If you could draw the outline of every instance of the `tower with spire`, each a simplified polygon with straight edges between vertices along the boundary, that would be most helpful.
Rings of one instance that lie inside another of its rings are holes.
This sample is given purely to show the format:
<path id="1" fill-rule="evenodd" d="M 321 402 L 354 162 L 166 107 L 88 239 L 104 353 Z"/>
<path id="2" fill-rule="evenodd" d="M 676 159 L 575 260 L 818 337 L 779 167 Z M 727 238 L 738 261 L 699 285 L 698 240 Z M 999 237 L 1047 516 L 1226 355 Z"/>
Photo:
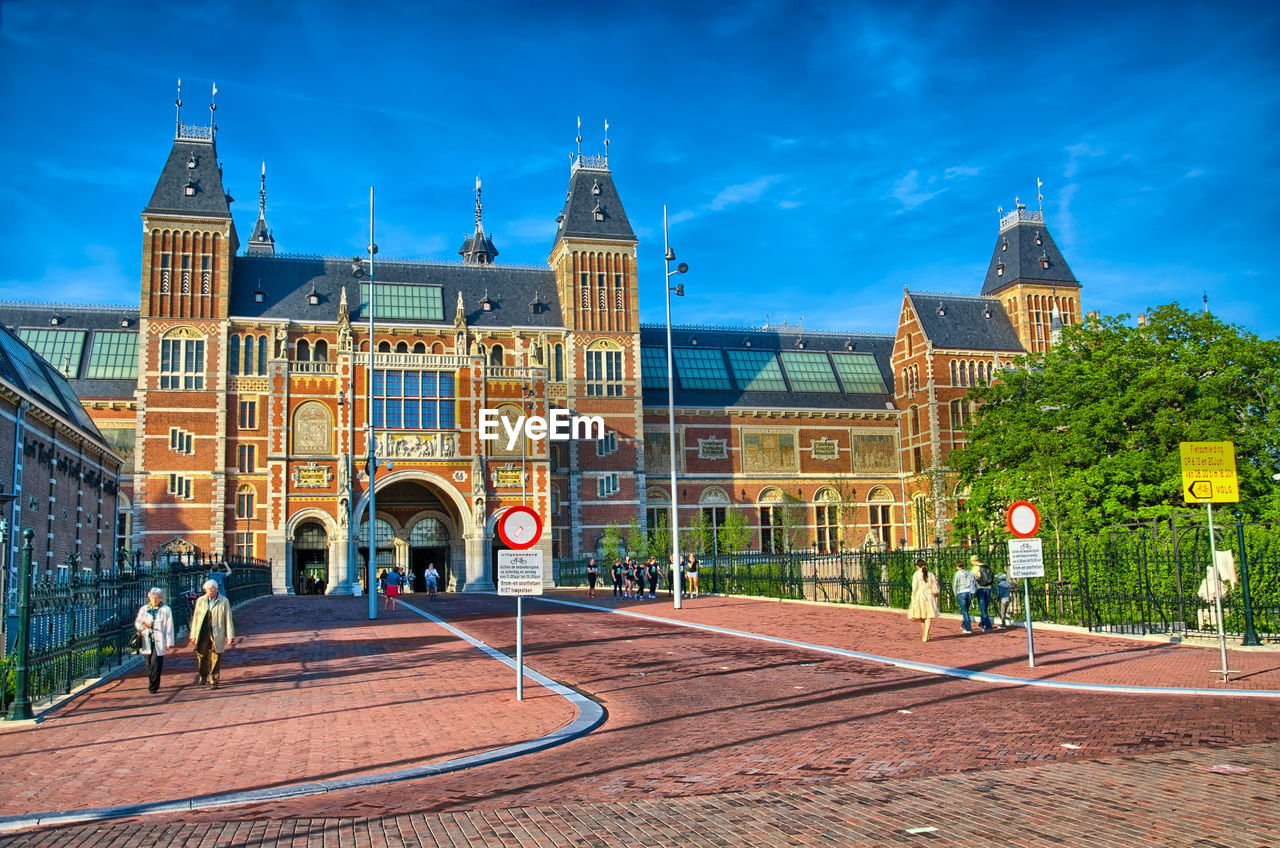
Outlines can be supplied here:
<path id="1" fill-rule="evenodd" d="M 482 221 L 482 190 L 481 179 L 477 175 L 475 183 L 475 228 L 472 235 L 464 237 L 464 241 L 458 252 L 463 258 L 464 265 L 492 265 L 498 253 L 490 236 L 485 233 Z"/>
<path id="2" fill-rule="evenodd" d="M 270 231 L 265 220 L 265 162 L 263 162 L 261 171 L 259 213 L 258 218 L 246 248 L 246 254 L 256 256 L 275 256 L 275 244 L 273 235 Z"/>
<path id="3" fill-rule="evenodd" d="M 998 299 L 1004 308 L 1024 348 L 1031 353 L 1044 352 L 1051 346 L 1056 328 L 1080 322 L 1080 284 L 1073 274 L 1045 224 L 1043 211 L 1030 211 L 1015 196 L 1015 209 L 1006 215 L 1001 213 L 998 235 L 981 294 Z"/>

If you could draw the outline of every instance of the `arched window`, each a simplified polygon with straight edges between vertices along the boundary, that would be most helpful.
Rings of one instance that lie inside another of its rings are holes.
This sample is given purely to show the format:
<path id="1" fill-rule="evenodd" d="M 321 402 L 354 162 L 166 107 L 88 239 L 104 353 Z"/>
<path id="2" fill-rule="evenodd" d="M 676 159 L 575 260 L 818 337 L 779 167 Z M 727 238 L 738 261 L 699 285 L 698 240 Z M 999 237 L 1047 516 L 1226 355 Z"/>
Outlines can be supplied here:
<path id="1" fill-rule="evenodd" d="M 230 336 L 228 347 L 228 374 L 238 374 L 240 370 L 240 355 L 241 351 L 240 346 L 241 343 L 240 336 L 238 334 Z"/>
<path id="2" fill-rule="evenodd" d="M 444 346 L 442 342 L 438 341 L 432 344 L 431 351 L 432 354 L 444 354 Z"/>
<path id="3" fill-rule="evenodd" d="M 868 508 L 870 533 L 877 545 L 887 549 L 891 547 L 892 521 L 892 495 L 885 487 L 875 487 L 868 495 Z"/>
<path id="4" fill-rule="evenodd" d="M 954 386 L 958 384 L 957 362 L 953 359 L 950 363 L 950 367 L 951 385 Z"/>
<path id="5" fill-rule="evenodd" d="M 491 366 L 502 366 L 504 358 L 504 349 L 502 345 L 496 343 L 490 348 L 489 360 Z"/>
<path id="6" fill-rule="evenodd" d="M 554 350 L 554 374 L 553 379 L 558 382 L 564 380 L 564 348 L 562 344 L 556 343 Z"/>
<path id="7" fill-rule="evenodd" d="M 377 551 L 376 564 L 377 569 L 394 567 L 395 559 L 394 540 L 395 536 L 392 526 L 386 521 L 380 518 L 375 520 L 375 542 Z M 357 537 L 357 546 L 367 561 L 369 533 L 367 515 L 361 524 L 359 533 Z"/>
<path id="8" fill-rule="evenodd" d="M 307 362 L 311 360 L 311 351 L 309 342 L 305 339 L 299 339 L 296 344 L 296 360 L 300 362 Z"/>
<path id="9" fill-rule="evenodd" d="M 920 416 L 919 407 L 912 406 L 909 413 L 910 417 L 911 429 L 912 435 L 920 435 Z"/>
<path id="10" fill-rule="evenodd" d="M 327 361 L 328 355 L 328 348 L 327 343 L 323 338 L 314 342 L 312 357 L 315 362 L 323 362 Z"/>
<path id="11" fill-rule="evenodd" d="M 425 342 L 420 341 L 415 343 L 413 349 L 413 353 L 418 354 L 425 354 L 427 350 Z"/>
<path id="12" fill-rule="evenodd" d="M 390 342 L 385 340 L 378 343 L 378 352 L 388 353 L 391 352 L 391 347 Z"/>
<path id="13" fill-rule="evenodd" d="M 397 342 L 397 344 L 395 349 L 397 353 L 408 353 L 409 351 L 408 343 L 404 341 Z"/>
<path id="14" fill-rule="evenodd" d="M 598 339 L 590 344 L 586 352 L 586 395 L 591 396 L 618 397 L 622 395 L 623 367 L 622 363 L 623 353 L 620 345 L 608 339 Z"/>
<path id="15" fill-rule="evenodd" d="M 250 519 L 254 518 L 256 494 L 252 486 L 246 484 L 241 486 L 237 489 L 236 500 L 236 515 L 237 519 Z"/>
<path id="16" fill-rule="evenodd" d="M 977 382 L 976 363 L 971 361 L 968 366 L 969 376 L 969 384 L 972 386 L 976 386 Z"/>
<path id="17" fill-rule="evenodd" d="M 204 387 L 205 337 L 191 327 L 178 327 L 168 332 L 161 340 L 160 389 L 183 390 L 202 390 Z"/>
<path id="18" fill-rule="evenodd" d="M 122 492 L 117 494 L 116 537 L 116 550 L 130 550 L 132 542 L 132 507 L 129 498 Z"/>
<path id="19" fill-rule="evenodd" d="M 831 487 L 823 487 L 815 496 L 815 511 L 816 545 L 819 551 L 825 553 L 838 551 L 840 546 L 840 526 L 841 500 L 839 494 Z"/>
<path id="20" fill-rule="evenodd" d="M 781 552 L 785 543 L 784 536 L 785 528 L 779 527 L 779 511 L 784 500 L 782 493 L 777 488 L 769 487 L 762 491 L 758 499 L 759 504 L 761 552 Z"/>
<path id="21" fill-rule="evenodd" d="M 241 369 L 239 373 L 251 375 L 255 373 L 255 366 L 256 336 L 247 333 L 244 339 L 244 355 Z"/>
<path id="22" fill-rule="evenodd" d="M 268 346 L 266 335 L 259 337 L 258 348 L 258 362 L 257 373 L 260 375 L 265 375 L 267 370 L 266 365 Z"/>
<path id="23" fill-rule="evenodd" d="M 449 540 L 449 533 L 443 522 L 438 519 L 428 517 L 420 520 L 414 525 L 410 533 L 409 540 L 410 545 L 414 547 L 436 547 L 448 544 Z"/>

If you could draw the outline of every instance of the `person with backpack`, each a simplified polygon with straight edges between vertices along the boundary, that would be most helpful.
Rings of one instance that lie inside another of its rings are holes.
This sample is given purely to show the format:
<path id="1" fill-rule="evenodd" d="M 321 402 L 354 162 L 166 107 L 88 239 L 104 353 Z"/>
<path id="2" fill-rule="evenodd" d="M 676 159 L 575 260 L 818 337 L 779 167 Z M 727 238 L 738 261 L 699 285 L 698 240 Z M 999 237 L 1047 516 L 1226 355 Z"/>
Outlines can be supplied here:
<path id="1" fill-rule="evenodd" d="M 966 634 L 972 633 L 972 625 L 970 611 L 970 605 L 977 588 L 974 576 L 970 570 L 965 568 L 963 562 L 957 561 L 955 565 L 955 571 L 953 579 L 953 591 L 960 607 L 962 618 L 962 632 Z"/>
<path id="2" fill-rule="evenodd" d="M 991 632 L 994 628 L 993 622 L 990 616 L 991 592 L 994 582 L 994 575 L 990 567 L 981 561 L 977 555 L 972 555 L 970 559 L 970 568 L 976 584 L 976 597 L 978 602 L 980 614 L 980 625 L 984 632 Z"/>

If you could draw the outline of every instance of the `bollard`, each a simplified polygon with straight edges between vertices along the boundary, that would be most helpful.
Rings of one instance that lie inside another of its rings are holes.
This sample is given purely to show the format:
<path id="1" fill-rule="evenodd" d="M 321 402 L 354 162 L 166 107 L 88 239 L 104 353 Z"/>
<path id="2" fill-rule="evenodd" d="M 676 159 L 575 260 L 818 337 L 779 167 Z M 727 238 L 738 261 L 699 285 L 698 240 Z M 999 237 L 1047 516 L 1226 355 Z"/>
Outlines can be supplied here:
<path id="1" fill-rule="evenodd" d="M 31 566 L 34 532 L 29 528 L 22 531 L 24 542 L 21 552 L 19 587 L 18 627 L 16 636 L 15 647 L 18 652 L 18 661 L 15 677 L 15 699 L 11 706 L 8 719 L 13 720 L 33 719 L 34 715 L 29 696 L 30 629 L 31 615 Z"/>

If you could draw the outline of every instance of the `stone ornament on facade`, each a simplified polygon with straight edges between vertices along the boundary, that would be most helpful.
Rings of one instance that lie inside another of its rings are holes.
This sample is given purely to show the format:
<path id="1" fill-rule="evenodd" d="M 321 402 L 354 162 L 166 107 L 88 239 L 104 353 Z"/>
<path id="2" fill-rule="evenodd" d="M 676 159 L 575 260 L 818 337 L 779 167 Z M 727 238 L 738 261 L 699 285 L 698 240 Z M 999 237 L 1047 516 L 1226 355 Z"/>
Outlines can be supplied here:
<path id="1" fill-rule="evenodd" d="M 855 473 L 872 473 L 876 472 L 889 473 L 897 471 L 898 461 L 896 439 L 892 434 L 875 435 L 860 434 L 853 436 L 852 449 L 852 468 Z"/>
<path id="2" fill-rule="evenodd" d="M 459 483 L 465 482 L 467 478 L 467 472 L 464 470 L 455 470 L 453 473 L 453 481 Z"/>
<path id="3" fill-rule="evenodd" d="M 293 485 L 298 488 L 328 488 L 332 481 L 333 475 L 332 470 L 328 465 L 322 466 L 313 461 L 304 466 L 296 467 L 293 472 Z"/>
<path id="4" fill-rule="evenodd" d="M 797 462 L 796 441 L 794 433 L 755 430 L 742 432 L 742 460 L 743 470 L 749 473 L 756 472 L 795 471 Z"/>
<path id="5" fill-rule="evenodd" d="M 814 439 L 810 441 L 810 447 L 812 459 L 817 460 L 839 460 L 839 444 L 836 440 L 825 438 Z"/>
<path id="6" fill-rule="evenodd" d="M 295 413 L 293 433 L 293 453 L 322 454 L 328 455 L 333 453 L 332 446 L 333 426 L 331 414 L 326 406 L 318 401 L 310 401 L 301 405 Z"/>
<path id="7" fill-rule="evenodd" d="M 384 433 L 375 437 L 375 455 L 379 458 L 389 458 L 441 460 L 454 459 L 457 455 L 457 436 L 453 433 Z"/>
<path id="8" fill-rule="evenodd" d="M 717 460 L 728 459 L 728 444 L 726 439 L 712 437 L 705 439 L 698 439 L 698 459 Z"/>

